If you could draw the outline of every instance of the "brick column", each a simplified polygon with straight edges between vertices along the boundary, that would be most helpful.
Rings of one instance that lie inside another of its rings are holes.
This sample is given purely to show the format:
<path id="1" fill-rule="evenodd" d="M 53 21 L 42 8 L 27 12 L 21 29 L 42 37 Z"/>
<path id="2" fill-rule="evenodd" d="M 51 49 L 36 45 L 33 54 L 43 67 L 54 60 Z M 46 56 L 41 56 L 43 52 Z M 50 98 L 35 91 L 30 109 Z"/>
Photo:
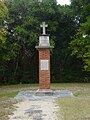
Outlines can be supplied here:
<path id="1" fill-rule="evenodd" d="M 43 49 L 43 48 L 39 49 L 38 48 L 39 54 L 39 88 L 42 89 L 50 89 L 50 49 L 46 48 Z M 48 60 L 48 70 L 41 70 L 41 65 L 40 61 L 42 60 Z"/>
<path id="2" fill-rule="evenodd" d="M 42 33 L 39 37 L 39 45 L 34 48 L 38 49 L 39 55 L 39 88 L 42 89 L 49 89 L 49 91 L 46 93 L 50 93 L 48 92 L 53 93 L 50 91 L 50 49 L 54 48 L 52 47 L 54 46 L 50 46 L 49 37 L 50 36 L 46 34 L 46 29 L 44 28 L 48 27 L 47 23 L 46 25 L 45 22 L 41 22 L 43 23 L 39 26 L 43 28 L 43 32 Z"/>

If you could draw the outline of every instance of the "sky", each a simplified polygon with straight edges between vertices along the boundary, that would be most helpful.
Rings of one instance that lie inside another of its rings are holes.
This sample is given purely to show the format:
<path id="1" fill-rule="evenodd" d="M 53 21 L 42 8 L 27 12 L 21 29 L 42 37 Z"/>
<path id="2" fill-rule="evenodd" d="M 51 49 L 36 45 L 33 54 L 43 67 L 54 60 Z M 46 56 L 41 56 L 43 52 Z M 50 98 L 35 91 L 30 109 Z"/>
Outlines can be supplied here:
<path id="1" fill-rule="evenodd" d="M 70 0 L 57 0 L 58 4 L 65 5 L 65 4 L 69 5 L 70 4 Z"/>

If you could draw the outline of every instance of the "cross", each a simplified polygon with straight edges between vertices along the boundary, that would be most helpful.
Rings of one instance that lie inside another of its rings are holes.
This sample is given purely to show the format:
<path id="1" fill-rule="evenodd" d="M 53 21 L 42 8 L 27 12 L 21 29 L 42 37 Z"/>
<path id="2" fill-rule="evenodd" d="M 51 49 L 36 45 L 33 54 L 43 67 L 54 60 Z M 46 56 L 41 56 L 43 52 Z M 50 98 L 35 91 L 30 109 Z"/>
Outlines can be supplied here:
<path id="1" fill-rule="evenodd" d="M 47 23 L 46 25 L 45 22 L 41 22 L 43 23 L 39 26 L 43 28 L 43 33 L 45 36 L 46 32 L 46 27 L 48 27 Z"/>

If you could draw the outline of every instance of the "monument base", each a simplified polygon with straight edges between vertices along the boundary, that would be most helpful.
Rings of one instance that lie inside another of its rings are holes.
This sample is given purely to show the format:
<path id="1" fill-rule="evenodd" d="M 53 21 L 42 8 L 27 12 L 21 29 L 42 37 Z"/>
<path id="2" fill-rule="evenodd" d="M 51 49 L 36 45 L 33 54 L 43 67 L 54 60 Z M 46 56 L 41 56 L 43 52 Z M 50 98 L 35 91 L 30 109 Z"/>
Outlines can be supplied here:
<path id="1" fill-rule="evenodd" d="M 63 98 L 68 97 L 73 97 L 73 93 L 69 90 L 58 90 L 44 89 L 39 89 L 36 91 L 37 90 L 32 90 L 20 91 L 15 98 L 16 99 L 20 99 L 21 100 L 25 99 L 34 100 L 46 100 L 49 99 L 47 100 L 51 99 L 51 100 L 60 98 L 65 97 Z"/>
<path id="2" fill-rule="evenodd" d="M 35 93 L 36 96 L 52 96 L 54 94 L 53 90 L 49 89 L 38 89 Z"/>

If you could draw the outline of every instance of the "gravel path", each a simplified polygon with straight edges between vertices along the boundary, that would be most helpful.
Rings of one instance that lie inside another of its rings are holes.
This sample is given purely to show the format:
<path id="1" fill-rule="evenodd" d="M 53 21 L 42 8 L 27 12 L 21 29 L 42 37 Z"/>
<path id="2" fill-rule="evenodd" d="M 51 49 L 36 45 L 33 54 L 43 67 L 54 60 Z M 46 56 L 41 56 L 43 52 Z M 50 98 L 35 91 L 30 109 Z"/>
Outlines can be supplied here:
<path id="1" fill-rule="evenodd" d="M 56 99 L 60 98 L 61 97 L 72 97 L 73 95 L 71 91 L 67 90 L 54 90 L 56 91 L 47 90 L 49 91 L 45 90 L 39 90 L 37 93 L 38 93 L 40 94 L 36 94 L 36 92 L 37 91 L 23 91 L 19 92 L 17 96 L 14 98 L 18 100 L 20 99 L 24 101 L 18 103 L 18 104 L 15 105 L 15 109 L 17 110 L 14 111 L 12 116 L 10 116 L 10 120 L 62 120 L 62 114 L 60 114 L 60 110 L 57 104 L 56 103 Z M 46 95 L 45 93 L 49 93 L 51 95 Z M 59 112 L 59 119 L 58 116 L 58 110 Z M 51 94 L 52 93 L 54 94 Z"/>
<path id="2" fill-rule="evenodd" d="M 58 108 L 59 108 L 55 102 L 55 100 L 34 100 L 36 101 L 28 100 L 29 99 L 22 101 L 15 105 L 16 110 L 14 111 L 12 116 L 10 116 L 10 120 L 57 120 L 61 120 L 60 118 L 58 119 L 57 116 Z"/>

